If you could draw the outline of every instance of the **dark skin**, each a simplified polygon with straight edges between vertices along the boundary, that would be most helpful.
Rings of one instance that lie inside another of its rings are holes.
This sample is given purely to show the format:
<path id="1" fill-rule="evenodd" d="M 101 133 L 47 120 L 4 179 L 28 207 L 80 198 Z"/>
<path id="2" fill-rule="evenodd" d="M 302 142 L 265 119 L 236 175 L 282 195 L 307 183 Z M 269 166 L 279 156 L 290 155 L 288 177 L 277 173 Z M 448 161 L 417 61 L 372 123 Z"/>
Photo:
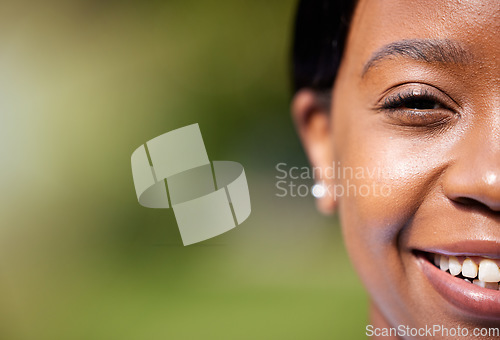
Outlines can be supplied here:
<path id="1" fill-rule="evenodd" d="M 361 0 L 357 5 L 351 24 L 343 59 L 333 88 L 331 107 L 326 107 L 315 91 L 304 89 L 295 94 L 292 106 L 294 120 L 312 166 L 325 168 L 340 163 L 342 167 L 380 169 L 383 176 L 348 179 L 357 186 L 390 185 L 391 191 L 387 197 L 369 195 L 365 196 L 335 197 L 328 195 L 318 200 L 318 209 L 327 213 L 337 210 L 340 216 L 346 246 L 352 261 L 372 299 L 371 323 L 378 327 L 403 325 L 422 327 L 438 323 L 448 327 L 481 327 L 498 327 L 500 319 L 497 315 L 476 315 L 454 306 L 439 294 L 423 274 L 415 255 L 415 250 L 439 248 L 451 244 L 466 244 L 471 240 L 485 242 L 500 255 L 500 70 L 500 2 L 496 0 L 454 1 Z M 346 184 L 346 178 L 325 180 L 327 185 Z"/>

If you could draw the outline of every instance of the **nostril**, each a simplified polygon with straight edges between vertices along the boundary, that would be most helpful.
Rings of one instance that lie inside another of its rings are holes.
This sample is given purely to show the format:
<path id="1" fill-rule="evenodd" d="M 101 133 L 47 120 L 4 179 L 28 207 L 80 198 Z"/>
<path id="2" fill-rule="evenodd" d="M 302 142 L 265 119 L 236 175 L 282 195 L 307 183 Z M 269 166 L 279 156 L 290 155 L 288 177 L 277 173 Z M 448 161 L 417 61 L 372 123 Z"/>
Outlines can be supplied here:
<path id="1" fill-rule="evenodd" d="M 455 197 L 451 199 L 458 204 L 464 207 L 475 209 L 484 210 L 491 212 L 491 211 L 496 212 L 500 212 L 500 208 L 497 204 L 497 206 L 490 204 L 488 204 L 476 199 L 468 197 Z"/>
<path id="2" fill-rule="evenodd" d="M 484 205 L 480 202 L 471 198 L 465 197 L 458 197 L 454 199 L 457 203 L 459 203 L 463 205 L 472 206 L 482 206 Z"/>

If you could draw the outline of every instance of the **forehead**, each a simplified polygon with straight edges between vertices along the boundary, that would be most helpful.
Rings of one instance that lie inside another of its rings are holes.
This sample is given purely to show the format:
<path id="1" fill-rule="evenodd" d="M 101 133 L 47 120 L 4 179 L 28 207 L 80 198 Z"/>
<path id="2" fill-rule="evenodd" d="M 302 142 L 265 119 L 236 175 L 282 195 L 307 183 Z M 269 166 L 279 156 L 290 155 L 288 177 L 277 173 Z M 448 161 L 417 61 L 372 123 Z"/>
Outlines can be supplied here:
<path id="1" fill-rule="evenodd" d="M 419 39 L 454 40 L 459 42 L 468 48 L 475 59 L 498 66 L 499 43 L 500 23 L 500 1 L 496 0 L 452 0 L 448 1 L 438 0 L 360 0 L 353 16 L 347 44 L 347 53 L 359 63 L 368 60 L 372 54 L 383 46 L 398 41 L 406 39 Z"/>

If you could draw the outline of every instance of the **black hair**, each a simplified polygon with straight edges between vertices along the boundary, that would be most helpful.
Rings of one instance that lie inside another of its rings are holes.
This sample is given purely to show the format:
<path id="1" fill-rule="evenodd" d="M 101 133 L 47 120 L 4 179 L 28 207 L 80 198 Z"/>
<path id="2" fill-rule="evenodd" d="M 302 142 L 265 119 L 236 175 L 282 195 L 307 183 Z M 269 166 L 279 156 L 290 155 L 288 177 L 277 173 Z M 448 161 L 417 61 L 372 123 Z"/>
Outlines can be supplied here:
<path id="1" fill-rule="evenodd" d="M 292 69 L 293 89 L 294 93 L 303 88 L 310 88 L 317 91 L 325 91 L 332 88 L 341 60 L 351 17 L 357 0 L 300 0 L 296 13 L 292 55 L 293 53 Z"/>

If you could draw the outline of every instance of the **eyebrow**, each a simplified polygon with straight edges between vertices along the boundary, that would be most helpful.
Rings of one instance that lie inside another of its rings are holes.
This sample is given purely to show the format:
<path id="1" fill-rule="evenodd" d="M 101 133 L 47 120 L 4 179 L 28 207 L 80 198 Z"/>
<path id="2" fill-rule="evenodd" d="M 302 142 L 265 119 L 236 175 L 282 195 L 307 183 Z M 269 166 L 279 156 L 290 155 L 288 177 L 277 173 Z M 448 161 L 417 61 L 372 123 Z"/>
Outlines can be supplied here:
<path id="1" fill-rule="evenodd" d="M 472 59 L 472 55 L 457 41 L 446 39 L 405 39 L 388 44 L 375 51 L 367 62 L 366 62 L 361 75 L 362 77 L 372 68 L 378 63 L 383 60 L 395 57 L 403 57 L 425 62 L 430 63 L 438 62 L 439 63 L 445 63 L 464 64 L 469 63 Z"/>

